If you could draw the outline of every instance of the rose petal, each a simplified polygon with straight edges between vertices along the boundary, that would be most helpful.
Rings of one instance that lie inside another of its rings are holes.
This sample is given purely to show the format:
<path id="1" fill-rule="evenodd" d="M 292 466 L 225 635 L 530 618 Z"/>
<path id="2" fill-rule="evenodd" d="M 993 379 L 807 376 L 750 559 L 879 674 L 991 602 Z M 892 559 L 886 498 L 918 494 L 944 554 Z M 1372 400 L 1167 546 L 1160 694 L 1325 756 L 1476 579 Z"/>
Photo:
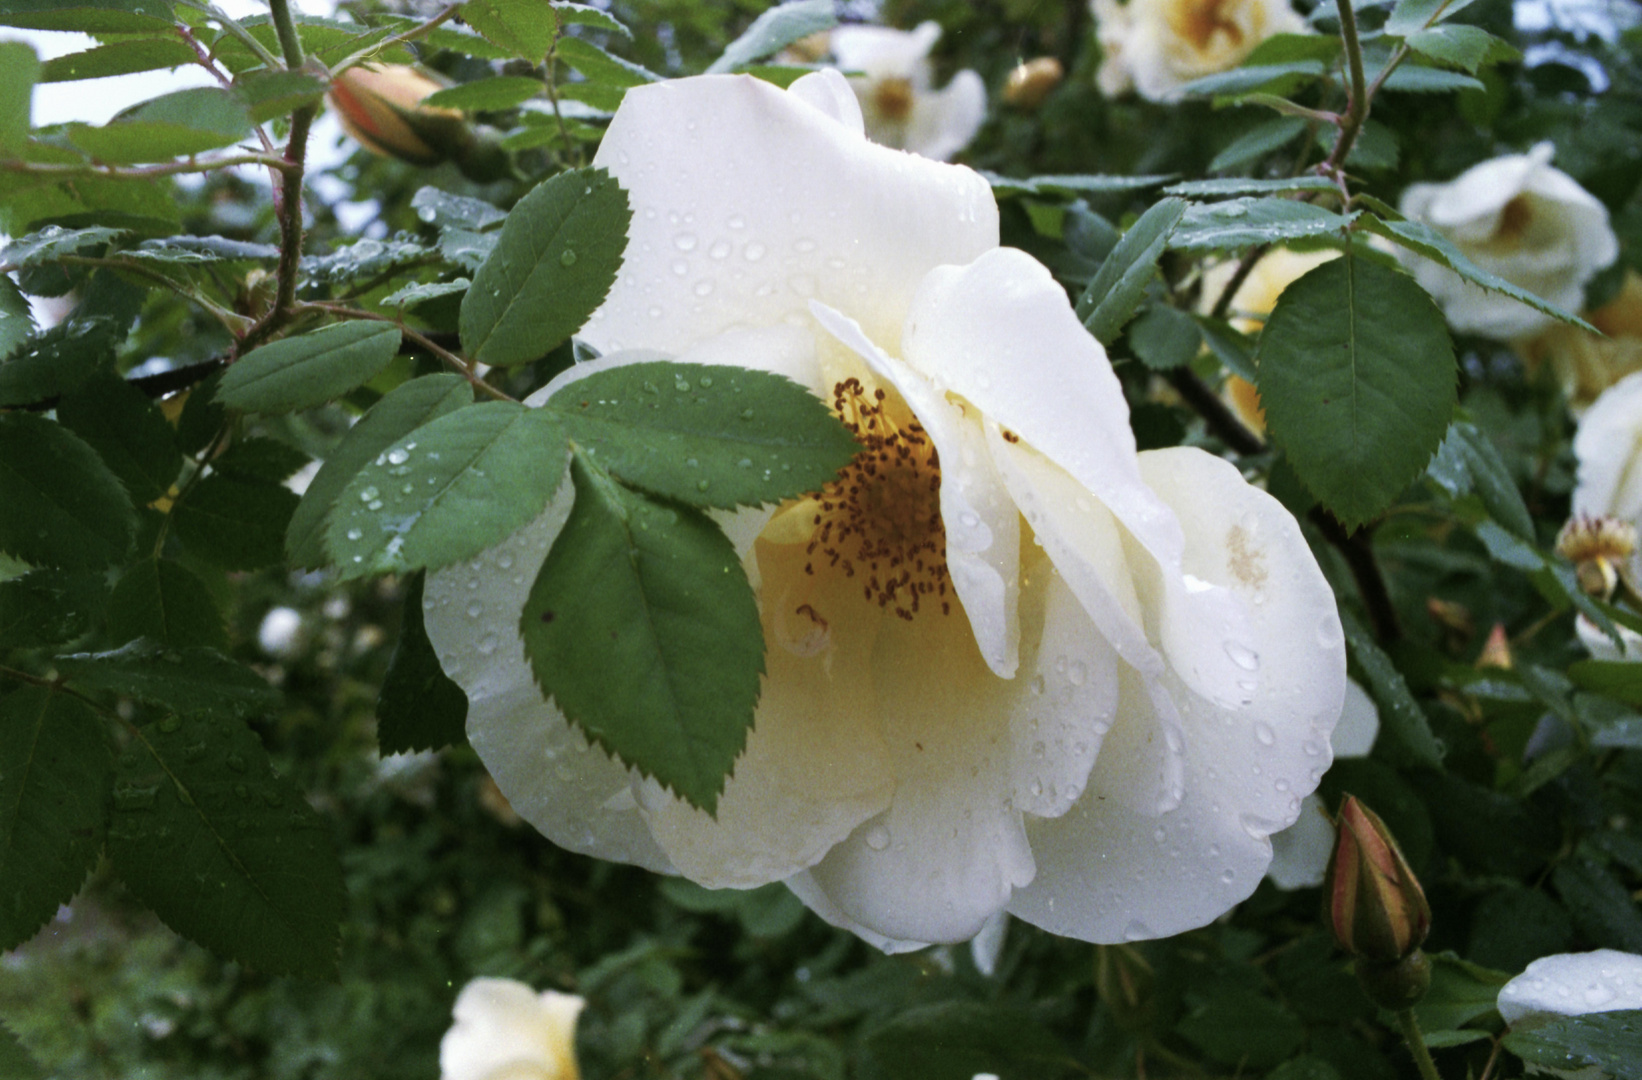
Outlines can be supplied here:
<path id="1" fill-rule="evenodd" d="M 946 535 L 946 559 L 950 577 L 986 662 L 1002 678 L 1013 678 L 1019 661 L 1018 591 L 1019 587 L 1019 514 L 985 450 L 985 435 L 976 419 L 967 417 L 922 376 L 888 355 L 867 337 L 857 322 L 818 302 L 811 306 L 815 318 L 834 337 L 864 361 L 878 378 L 893 387 L 908 405 L 936 447 L 941 463 L 940 508 Z"/>
<path id="2" fill-rule="evenodd" d="M 1624 378 L 1599 396 L 1580 421 L 1572 446 L 1578 461 L 1578 480 L 1572 501 L 1573 513 L 1594 516 L 1612 516 L 1635 522 L 1642 513 L 1642 468 L 1638 468 L 1638 455 L 1642 453 L 1642 372 Z"/>
<path id="3" fill-rule="evenodd" d="M 1642 1008 L 1642 956 L 1602 948 L 1593 952 L 1549 955 L 1531 962 L 1525 971 L 1502 986 L 1497 1001 L 1498 1010 L 1508 1025 L 1515 1027 L 1528 1020 Z"/>
<path id="4" fill-rule="evenodd" d="M 853 128 L 807 102 L 814 93 L 791 94 L 750 76 L 705 76 L 630 89 L 594 159 L 627 189 L 633 211 L 626 262 L 611 292 L 581 335 L 604 353 L 643 346 L 677 352 L 737 326 L 807 325 L 810 297 L 851 312 L 875 339 L 895 349 L 911 292 L 930 267 L 967 261 L 997 244 L 998 216 L 989 186 L 978 174 L 872 145 Z"/>
<path id="5" fill-rule="evenodd" d="M 453 1007 L 454 1024 L 440 1042 L 441 1080 L 487 1080 L 510 1067 L 532 1070 L 520 1074 L 568 1080 L 577 1074 L 574 1052 L 574 1029 L 584 1003 L 581 998 L 548 990 L 539 995 L 526 985 L 510 979 L 476 978 L 464 986 Z"/>
<path id="6" fill-rule="evenodd" d="M 920 93 L 915 96 L 905 138 L 905 150 L 939 161 L 949 160 L 971 142 L 981 127 L 986 115 L 986 95 L 984 82 L 976 72 L 966 69 L 956 73 L 944 89 Z"/>
<path id="7" fill-rule="evenodd" d="M 808 871 L 790 877 L 785 883 L 791 892 L 814 913 L 830 925 L 849 932 L 880 951 L 892 955 L 914 951 L 928 947 L 931 942 L 890 938 L 852 920 L 827 894 L 815 881 Z"/>
<path id="8" fill-rule="evenodd" d="M 842 25 L 831 32 L 829 47 L 840 68 L 849 72 L 860 72 L 872 78 L 892 77 L 912 79 L 942 35 L 940 24 L 927 20 L 913 30 L 905 31 L 867 24 Z"/>
<path id="9" fill-rule="evenodd" d="M 1260 656 L 1258 692 L 1249 707 L 1226 708 L 1174 685 L 1185 734 L 1185 793 L 1179 807 L 1159 819 L 1102 798 L 1104 786 L 1127 765 L 1115 748 L 1127 724 L 1126 712 L 1107 740 L 1088 789 L 1077 805 L 1063 817 L 1028 824 L 1039 876 L 1010 903 L 1010 912 L 1053 932 L 1093 941 L 1111 942 L 1170 935 L 1212 920 L 1255 888 L 1271 859 L 1270 834 L 1292 822 L 1329 762 L 1328 734 L 1341 711 L 1344 693 L 1343 636 L 1332 596 L 1292 516 L 1273 499 L 1244 482 L 1234 467 L 1199 450 L 1182 448 L 1141 454 L 1141 472 L 1178 516 L 1186 539 L 1185 570 L 1231 590 L 1250 607 L 1252 640 Z"/>
<path id="10" fill-rule="evenodd" d="M 1309 795 L 1303 800 L 1299 817 L 1294 824 L 1270 836 L 1274 855 L 1265 875 L 1280 889 L 1293 890 L 1320 886 L 1323 882 L 1336 837 L 1334 826 L 1330 821 L 1322 800 L 1315 795 Z"/>
<path id="11" fill-rule="evenodd" d="M 1370 752 L 1380 729 L 1380 719 L 1377 707 L 1364 688 L 1354 680 L 1347 679 L 1342 716 L 1329 737 L 1335 759 L 1366 757 Z"/>

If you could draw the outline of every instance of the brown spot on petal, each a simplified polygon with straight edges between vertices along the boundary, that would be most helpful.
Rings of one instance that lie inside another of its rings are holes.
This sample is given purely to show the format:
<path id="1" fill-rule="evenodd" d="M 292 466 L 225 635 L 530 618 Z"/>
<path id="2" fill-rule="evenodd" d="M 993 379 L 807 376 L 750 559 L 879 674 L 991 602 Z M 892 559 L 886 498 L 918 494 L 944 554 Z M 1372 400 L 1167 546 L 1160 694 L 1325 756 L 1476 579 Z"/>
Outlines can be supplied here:
<path id="1" fill-rule="evenodd" d="M 1248 534 L 1241 524 L 1231 526 L 1226 538 L 1229 571 L 1240 583 L 1251 588 L 1259 588 L 1266 582 L 1268 575 L 1264 562 L 1264 556 L 1261 551 L 1251 548 Z"/>

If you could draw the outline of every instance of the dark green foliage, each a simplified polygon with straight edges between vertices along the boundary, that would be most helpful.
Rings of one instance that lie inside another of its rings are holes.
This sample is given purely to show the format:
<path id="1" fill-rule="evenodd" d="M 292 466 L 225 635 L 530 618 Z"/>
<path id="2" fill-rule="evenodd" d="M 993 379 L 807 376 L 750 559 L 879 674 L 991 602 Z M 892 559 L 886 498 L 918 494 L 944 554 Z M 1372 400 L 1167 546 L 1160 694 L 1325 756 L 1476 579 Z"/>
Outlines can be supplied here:
<path id="1" fill-rule="evenodd" d="M 425 631 L 422 604 L 425 574 L 420 572 L 407 576 L 399 639 L 388 665 L 376 706 L 378 744 L 383 754 L 439 749 L 464 743 L 468 703 L 465 693 L 443 673 Z"/>
<path id="2" fill-rule="evenodd" d="M 240 358 L 223 376 L 216 390 L 217 399 L 231 408 L 264 413 L 280 413 L 311 407 L 335 398 L 376 376 L 400 348 L 401 332 L 395 325 L 361 320 L 337 324 L 264 346 Z"/>
<path id="3" fill-rule="evenodd" d="M 90 447 L 62 426 L 29 413 L 0 412 L 0 507 L 0 551 L 31 562 L 68 569 L 97 569 L 123 558 L 131 543 L 136 521 L 126 490 Z"/>
<path id="4" fill-rule="evenodd" d="M 117 581 L 108 600 L 108 632 L 117 643 L 145 637 L 172 648 L 199 646 L 223 651 L 228 646 L 222 616 L 205 585 L 189 569 L 172 559 L 156 558 L 133 563 Z"/>
<path id="5" fill-rule="evenodd" d="M 279 483 L 220 472 L 207 477 L 187 490 L 171 514 L 177 535 L 194 554 L 227 570 L 249 570 L 278 563 L 284 560 L 283 538 L 299 498 Z"/>

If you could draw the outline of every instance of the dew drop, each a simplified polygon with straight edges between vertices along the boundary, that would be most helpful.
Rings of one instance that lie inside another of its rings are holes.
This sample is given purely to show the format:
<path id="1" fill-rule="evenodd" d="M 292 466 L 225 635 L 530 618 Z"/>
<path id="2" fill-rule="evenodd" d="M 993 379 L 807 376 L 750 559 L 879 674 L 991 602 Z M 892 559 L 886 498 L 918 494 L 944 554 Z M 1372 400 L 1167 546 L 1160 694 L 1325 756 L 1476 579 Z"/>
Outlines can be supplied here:
<path id="1" fill-rule="evenodd" d="M 1260 663 L 1258 654 L 1237 642 L 1227 642 L 1224 647 L 1225 654 L 1239 667 L 1247 671 L 1258 671 Z"/>
<path id="2" fill-rule="evenodd" d="M 1046 683 L 1043 675 L 1039 674 L 1034 676 L 1029 684 L 1029 688 L 1032 694 L 1041 696 L 1045 691 Z"/>
<path id="3" fill-rule="evenodd" d="M 891 839 L 889 831 L 883 824 L 873 824 L 865 833 L 863 839 L 866 845 L 874 851 L 882 851 L 888 849 Z"/>
<path id="4" fill-rule="evenodd" d="M 352 528 L 345 533 L 347 539 L 351 541 L 357 541 L 362 539 L 363 535 L 362 529 Z"/>
<path id="5" fill-rule="evenodd" d="M 674 245 L 678 250 L 686 252 L 694 250 L 698 244 L 698 238 L 692 233 L 681 233 L 674 237 Z"/>
<path id="6" fill-rule="evenodd" d="M 763 244 L 755 242 L 746 245 L 743 251 L 743 257 L 750 262 L 756 262 L 762 259 L 765 255 L 767 250 Z"/>
<path id="7" fill-rule="evenodd" d="M 1067 674 L 1068 681 L 1074 686 L 1083 686 L 1087 677 L 1087 669 L 1085 664 L 1079 660 L 1070 664 Z"/>
<path id="8" fill-rule="evenodd" d="M 469 603 L 466 609 L 466 613 L 469 618 L 476 619 L 480 617 L 484 611 L 484 607 L 479 601 L 474 601 Z"/>
<path id="9" fill-rule="evenodd" d="M 719 260 L 726 258 L 730 254 L 732 249 L 730 244 L 726 241 L 721 240 L 714 243 L 708 250 L 708 254 L 712 259 Z"/>
<path id="10" fill-rule="evenodd" d="M 1257 739 L 1262 745 L 1271 746 L 1275 744 L 1276 738 L 1275 732 L 1270 725 L 1263 721 L 1258 721 L 1254 726 L 1254 733 Z"/>
<path id="11" fill-rule="evenodd" d="M 561 254 L 559 260 L 562 266 L 567 267 L 573 266 L 577 261 L 578 257 L 575 251 L 567 248 Z"/>
<path id="12" fill-rule="evenodd" d="M 393 465 L 401 465 L 405 463 L 409 457 L 408 449 L 396 447 L 388 452 L 387 457 L 387 461 Z"/>
<path id="13" fill-rule="evenodd" d="M 379 498 L 380 494 L 379 490 L 374 486 L 369 486 L 362 490 L 359 497 L 361 502 L 368 503 Z"/>
<path id="14" fill-rule="evenodd" d="M 181 721 L 176 715 L 168 715 L 159 721 L 157 726 L 161 732 L 170 733 L 176 732 L 181 727 Z"/>
<path id="15" fill-rule="evenodd" d="M 495 634 L 487 634 L 477 643 L 476 647 L 480 654 L 487 656 L 493 654 L 499 645 L 499 637 Z"/>

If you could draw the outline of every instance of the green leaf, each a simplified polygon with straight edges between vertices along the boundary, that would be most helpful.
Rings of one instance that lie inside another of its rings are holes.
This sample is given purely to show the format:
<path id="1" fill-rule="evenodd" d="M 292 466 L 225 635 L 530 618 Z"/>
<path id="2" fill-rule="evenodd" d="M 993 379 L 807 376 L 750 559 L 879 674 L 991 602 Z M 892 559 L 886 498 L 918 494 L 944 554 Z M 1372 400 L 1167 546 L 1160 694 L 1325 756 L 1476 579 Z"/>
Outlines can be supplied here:
<path id="1" fill-rule="evenodd" d="M 304 256 L 300 265 L 303 274 L 318 281 L 339 284 L 365 279 L 373 279 L 393 271 L 432 261 L 433 252 L 416 241 L 400 238 L 383 241 L 366 238 L 342 247 L 326 256 Z"/>
<path id="2" fill-rule="evenodd" d="M 106 164 L 132 164 L 163 161 L 232 145 L 249 135 L 253 123 L 244 101 L 231 90 L 209 87 L 175 91 L 122 112 L 101 128 L 71 123 L 67 129 L 68 140 L 98 162 Z"/>
<path id="3" fill-rule="evenodd" d="M 1404 36 L 1451 17 L 1470 4 L 1474 0 L 1399 0 L 1385 21 L 1383 29 L 1386 34 Z"/>
<path id="4" fill-rule="evenodd" d="M 1530 1065 L 1551 1073 L 1565 1075 L 1590 1073 L 1618 1080 L 1642 1080 L 1642 1010 L 1633 1009 L 1555 1017 L 1525 1030 L 1514 1030 L 1504 1035 L 1504 1046 Z"/>
<path id="5" fill-rule="evenodd" d="M 493 251 L 474 276 L 473 285 L 461 304 L 459 326 L 462 345 L 470 359 L 499 367 L 534 361 L 564 341 L 602 303 L 622 265 L 631 213 L 625 191 L 602 169 L 580 169 L 560 174 L 536 187 L 513 207 Z"/>
<path id="6" fill-rule="evenodd" d="M 52 225 L 18 239 L 0 250 L 0 261 L 23 269 L 48 263 L 64 257 L 100 247 L 124 234 L 126 230 L 101 226 L 70 229 Z"/>
<path id="7" fill-rule="evenodd" d="M 1196 79 L 1184 85 L 1178 92 L 1185 96 L 1210 97 L 1233 99 L 1253 92 L 1263 92 L 1289 97 L 1296 89 L 1321 79 L 1326 71 L 1324 62 L 1313 59 L 1303 59 L 1285 63 L 1250 65 Z"/>
<path id="8" fill-rule="evenodd" d="M 132 40 L 118 41 L 81 52 L 64 55 L 46 61 L 42 66 L 39 81 L 45 83 L 87 80 L 176 67 L 197 62 L 196 54 L 178 38 L 143 37 Z"/>
<path id="9" fill-rule="evenodd" d="M 387 296 L 377 303 L 381 307 L 410 308 L 433 299 L 467 292 L 472 283 L 466 277 L 446 282 L 416 283 L 407 285 Z"/>
<path id="10" fill-rule="evenodd" d="M 1533 523 L 1522 497 L 1505 464 L 1491 440 L 1472 423 L 1455 420 L 1426 471 L 1451 497 L 1457 499 L 1475 490 L 1493 519 L 1523 539 L 1532 542 L 1534 538 Z"/>
<path id="11" fill-rule="evenodd" d="M 299 71 L 254 71 L 240 77 L 234 89 L 246 106 L 253 123 L 262 123 L 286 116 L 301 107 L 318 104 L 326 91 L 326 84 L 310 73 Z"/>
<path id="12" fill-rule="evenodd" d="M 1431 956 L 1431 986 L 1426 995 L 1415 1007 L 1416 1016 L 1422 1029 L 1433 1031 L 1454 1031 L 1493 1012 L 1501 988 L 1510 978 L 1509 973 L 1495 971 L 1463 960 L 1451 951 Z"/>
<path id="13" fill-rule="evenodd" d="M 567 0 L 548 0 L 548 4 L 561 26 L 576 25 L 586 25 L 631 38 L 633 34 L 625 25 L 607 12 L 590 4 L 571 2 Z"/>
<path id="14" fill-rule="evenodd" d="M 177 424 L 177 438 L 179 447 L 187 454 L 199 454 L 208 448 L 222 432 L 227 422 L 227 412 L 214 398 L 223 373 L 217 370 L 187 393 Z"/>
<path id="15" fill-rule="evenodd" d="M 115 585 L 107 606 L 109 637 L 123 643 L 144 636 L 171 648 L 203 647 L 226 651 L 228 644 L 222 616 L 204 583 L 183 565 L 167 558 L 145 559 L 130 566 Z"/>
<path id="16" fill-rule="evenodd" d="M 53 569 L 39 569 L 0 582 L 0 647 L 32 647 L 67 642 L 88 632 L 102 611 L 108 595 L 100 573 L 70 572 Z"/>
<path id="17" fill-rule="evenodd" d="M 1362 215 L 1358 220 L 1369 231 L 1386 238 L 1453 271 L 1466 280 L 1487 289 L 1503 293 L 1548 315 L 1594 333 L 1594 328 L 1580 318 L 1478 266 L 1444 236 L 1424 223 L 1413 221 L 1384 221 L 1372 215 Z"/>
<path id="18" fill-rule="evenodd" d="M 1444 751 L 1442 745 L 1432 733 L 1428 719 L 1390 658 L 1376 645 L 1368 631 L 1348 612 L 1341 611 L 1341 617 L 1350 656 L 1363 676 L 1363 684 L 1378 707 L 1382 724 L 1381 755 L 1387 762 L 1402 767 L 1440 767 Z"/>
<path id="19" fill-rule="evenodd" d="M 1386 91 L 1417 93 L 1442 93 L 1460 90 L 1471 90 L 1486 91 L 1486 86 L 1482 82 L 1470 76 L 1442 69 L 1405 63 L 1391 73 L 1383 82 L 1382 89 Z"/>
<path id="20" fill-rule="evenodd" d="M 557 58 L 585 76 L 589 81 L 619 89 L 625 89 L 660 80 L 659 76 L 639 65 L 615 56 L 584 39 L 565 37 L 560 39 L 556 47 Z"/>
<path id="21" fill-rule="evenodd" d="M 444 566 L 480 553 L 535 518 L 545 507 L 563 478 L 568 451 L 563 431 L 553 413 L 509 403 L 487 402 L 444 415 L 413 431 L 361 467 L 338 499 L 325 533 L 325 542 L 344 580 L 366 575 Z"/>
<path id="22" fill-rule="evenodd" d="M 996 198 L 1036 194 L 1060 196 L 1125 193 L 1160 186 L 1173 179 L 1173 175 L 1044 175 L 1026 179 L 1010 178 L 983 171 L 981 175 L 990 183 Z"/>
<path id="23" fill-rule="evenodd" d="M 267 437 L 237 437 L 227 450 L 211 460 L 212 472 L 248 479 L 281 483 L 301 470 L 311 460 L 306 454 L 283 442 Z"/>
<path id="24" fill-rule="evenodd" d="M 1255 163 L 1298 138 L 1306 131 L 1308 126 L 1304 120 L 1295 117 L 1281 116 L 1263 122 L 1251 128 L 1221 150 L 1209 164 L 1209 171 L 1218 172 L 1242 167 Z"/>
<path id="25" fill-rule="evenodd" d="M 1567 670 L 1568 677 L 1578 686 L 1613 698 L 1628 704 L 1642 706 L 1642 666 L 1631 662 L 1594 660 L 1575 661 Z"/>
<path id="26" fill-rule="evenodd" d="M 1304 202 L 1279 198 L 1238 198 L 1221 202 L 1190 205 L 1169 237 L 1168 246 L 1173 249 L 1198 251 L 1235 249 L 1263 244 L 1319 237 L 1341 232 L 1351 223 L 1349 218 Z"/>
<path id="27" fill-rule="evenodd" d="M 407 577 L 399 640 L 391 657 L 376 705 L 378 747 L 383 755 L 463 744 L 468 701 L 463 689 L 445 675 L 424 628 L 423 598 L 425 574 L 419 571 Z"/>
<path id="28" fill-rule="evenodd" d="M 693 805 L 711 813 L 751 728 L 763 665 L 763 638 L 756 601 L 729 539 L 700 512 L 655 501 L 615 484 L 579 453 L 570 462 L 576 498 L 569 518 L 535 579 L 521 617 L 521 630 L 535 679 L 569 719 L 612 754 L 662 784 Z"/>
<path id="29" fill-rule="evenodd" d="M 142 392 L 121 378 L 95 378 L 61 400 L 57 411 L 59 422 L 89 443 L 130 494 L 133 504 L 144 507 L 169 493 L 184 461 L 176 445 L 173 430 L 157 406 Z"/>
<path id="30" fill-rule="evenodd" d="M 552 397 L 546 406 L 558 415 L 580 453 L 625 484 L 690 505 L 721 508 L 773 503 L 821 488 L 861 449 L 825 404 L 803 387 L 779 375 L 743 369 L 654 361 L 612 367 L 568 384 Z"/>
<path id="31" fill-rule="evenodd" d="M 706 74 L 719 74 L 732 72 L 745 65 L 773 54 L 801 38 L 833 28 L 838 22 L 834 0 L 794 0 L 770 7 L 758 16 L 745 32 L 729 44 L 722 55 L 707 68 Z"/>
<path id="32" fill-rule="evenodd" d="M 25 42 L 0 42 L 0 158 L 20 156 L 26 146 L 31 120 L 32 89 L 39 76 L 40 64 L 32 47 Z"/>
<path id="33" fill-rule="evenodd" d="M 48 1075 L 44 1067 L 37 1062 L 22 1045 L 14 1034 L 0 1022 L 0 1074 L 12 1080 L 48 1080 Z"/>
<path id="34" fill-rule="evenodd" d="M 116 347 L 125 339 L 141 307 L 146 292 L 129 285 L 107 272 L 95 273 L 85 287 L 84 298 L 69 317 L 43 333 L 21 344 L 5 362 L 0 364 L 0 406 L 43 403 L 82 384 L 99 369 L 112 371 Z"/>
<path id="35" fill-rule="evenodd" d="M 241 723 L 169 716 L 138 731 L 117 761 L 108 853 L 129 889 L 173 929 L 223 956 L 265 972 L 315 978 L 335 976 L 340 924 L 346 901 L 340 866 L 331 844 L 329 828 L 294 785 L 275 774 L 256 735 Z"/>
<path id="36" fill-rule="evenodd" d="M 465 55 L 487 60 L 508 60 L 515 54 L 509 49 L 501 48 L 480 35 L 447 23 L 420 34 L 417 41 L 438 50 L 451 50 Z M 396 33 L 422 27 L 425 20 L 393 15 L 383 12 L 372 12 L 372 24 L 389 28 Z"/>
<path id="37" fill-rule="evenodd" d="M 1552 882 L 1581 935 L 1595 946 L 1642 954 L 1642 912 L 1626 887 L 1608 870 L 1590 859 L 1576 858 L 1558 865 L 1552 875 Z"/>
<path id="38" fill-rule="evenodd" d="M 1448 24 L 1417 31 L 1408 35 L 1405 40 L 1409 48 L 1440 63 L 1474 74 L 1497 45 L 1504 45 L 1500 40 L 1479 27 L 1460 24 Z"/>
<path id="39" fill-rule="evenodd" d="M 966 1080 L 978 1073 L 990 1073 L 1004 1080 L 1051 1080 L 1084 1072 L 1055 1035 L 1045 1028 L 1032 1014 L 1016 1006 L 997 1002 L 949 1001 L 910 1008 L 869 1032 L 863 1040 L 859 1064 L 859 1080 Z"/>
<path id="40" fill-rule="evenodd" d="M 284 558 L 283 538 L 299 498 L 281 484 L 219 474 L 209 476 L 190 488 L 171 513 L 177 536 L 197 555 L 227 570 L 249 570 L 281 563 Z"/>
<path id="41" fill-rule="evenodd" d="M 1235 177 L 1207 179 L 1174 184 L 1164 189 L 1165 194 L 1193 198 L 1211 198 L 1219 196 L 1264 195 L 1304 191 L 1337 191 L 1337 186 L 1329 178 L 1318 176 L 1296 176 L 1298 177 L 1262 179 Z"/>
<path id="42" fill-rule="evenodd" d="M 512 108 L 545 92 L 544 84 L 539 79 L 522 76 L 499 76 L 482 79 L 441 90 L 424 99 L 421 105 L 470 111 L 494 111 Z"/>
<path id="43" fill-rule="evenodd" d="M 506 220 L 506 213 L 483 200 L 451 194 L 431 186 L 419 189 L 413 197 L 410 204 L 422 220 L 441 230 L 453 228 L 481 231 Z"/>
<path id="44" fill-rule="evenodd" d="M 1157 264 L 1172 231 L 1189 206 L 1184 200 L 1172 197 L 1160 200 L 1147 210 L 1122 237 L 1102 264 L 1077 301 L 1076 314 L 1102 345 L 1110 346 L 1139 306 L 1157 270 Z"/>
<path id="45" fill-rule="evenodd" d="M 1136 357 L 1151 370 L 1165 371 L 1180 367 L 1195 359 L 1203 343 L 1203 334 L 1192 315 L 1164 304 L 1155 304 L 1129 326 L 1127 334 L 1129 344 Z"/>
<path id="46" fill-rule="evenodd" d="M 1213 353 L 1229 371 L 1255 385 L 1258 380 L 1253 358 L 1255 349 L 1254 342 L 1223 319 L 1213 319 L 1206 316 L 1193 316 L 1205 342 Z"/>
<path id="47" fill-rule="evenodd" d="M 285 540 L 291 562 L 298 567 L 317 568 L 329 562 L 323 543 L 324 531 L 335 502 L 358 471 L 415 429 L 473 401 L 472 386 L 455 374 L 435 374 L 412 380 L 392 390 L 352 427 L 315 474 L 291 518 Z"/>
<path id="48" fill-rule="evenodd" d="M 173 21 L 172 9 L 167 0 L 6 0 L 0 7 L 0 25 L 37 29 L 73 31 L 90 34 L 117 33 L 169 32 Z"/>
<path id="49" fill-rule="evenodd" d="M 30 563 L 74 569 L 98 569 L 121 559 L 129 548 L 135 531 L 135 516 L 127 492 L 91 447 L 61 425 L 25 412 L 0 412 L 0 525 L 0 550 Z"/>
<path id="50" fill-rule="evenodd" d="M 1272 1067 L 1290 1056 L 1304 1039 L 1305 1029 L 1300 1020 L 1264 995 L 1243 989 L 1220 990 L 1189 1012 L 1175 1027 L 1175 1031 L 1213 1059 L 1224 1064 L 1259 1069 Z"/>
<path id="51" fill-rule="evenodd" d="M 112 761 L 99 719 L 85 704 L 72 696 L 41 687 L 25 687 L 0 699 L 0 949 L 10 950 L 30 938 L 77 892 L 99 856 L 105 827 Z"/>
<path id="52" fill-rule="evenodd" d="M 493 232 L 481 233 L 463 229 L 452 228 L 442 231 L 439 241 L 439 252 L 446 261 L 472 272 L 478 270 L 490 256 L 497 246 L 499 235 Z"/>
<path id="53" fill-rule="evenodd" d="M 468 0 L 462 6 L 461 19 L 487 39 L 512 55 L 538 64 L 547 56 L 560 32 L 560 27 L 556 19 L 546 18 L 541 0 Z"/>
<path id="54" fill-rule="evenodd" d="M 34 333 L 35 327 L 30 305 L 10 276 L 0 277 L 0 358 L 8 356 Z"/>
<path id="55" fill-rule="evenodd" d="M 254 243 L 217 236 L 172 236 L 145 240 L 136 248 L 122 252 L 127 257 L 145 258 L 167 263 L 196 264 L 231 262 L 259 262 L 277 259 L 279 250 L 272 245 Z"/>
<path id="56" fill-rule="evenodd" d="M 170 647 L 149 639 L 139 639 L 107 653 L 62 655 L 55 661 L 65 678 L 82 688 L 124 694 L 185 714 L 200 712 L 239 718 L 269 713 L 278 707 L 281 696 L 254 671 L 206 647 Z"/>
<path id="57" fill-rule="evenodd" d="M 238 359 L 224 374 L 216 393 L 217 400 L 232 408 L 250 412 L 283 413 L 311 407 L 334 399 L 375 377 L 397 355 L 402 333 L 393 323 L 359 320 L 339 323 L 263 346 Z"/>
<path id="58" fill-rule="evenodd" d="M 1315 267 L 1284 290 L 1264 327 L 1257 357 L 1260 393 L 1269 429 L 1309 489 L 1349 528 L 1376 517 L 1425 467 L 1445 434 L 1456 397 L 1456 365 L 1444 318 L 1425 291 L 1400 272 L 1348 254 Z"/>

